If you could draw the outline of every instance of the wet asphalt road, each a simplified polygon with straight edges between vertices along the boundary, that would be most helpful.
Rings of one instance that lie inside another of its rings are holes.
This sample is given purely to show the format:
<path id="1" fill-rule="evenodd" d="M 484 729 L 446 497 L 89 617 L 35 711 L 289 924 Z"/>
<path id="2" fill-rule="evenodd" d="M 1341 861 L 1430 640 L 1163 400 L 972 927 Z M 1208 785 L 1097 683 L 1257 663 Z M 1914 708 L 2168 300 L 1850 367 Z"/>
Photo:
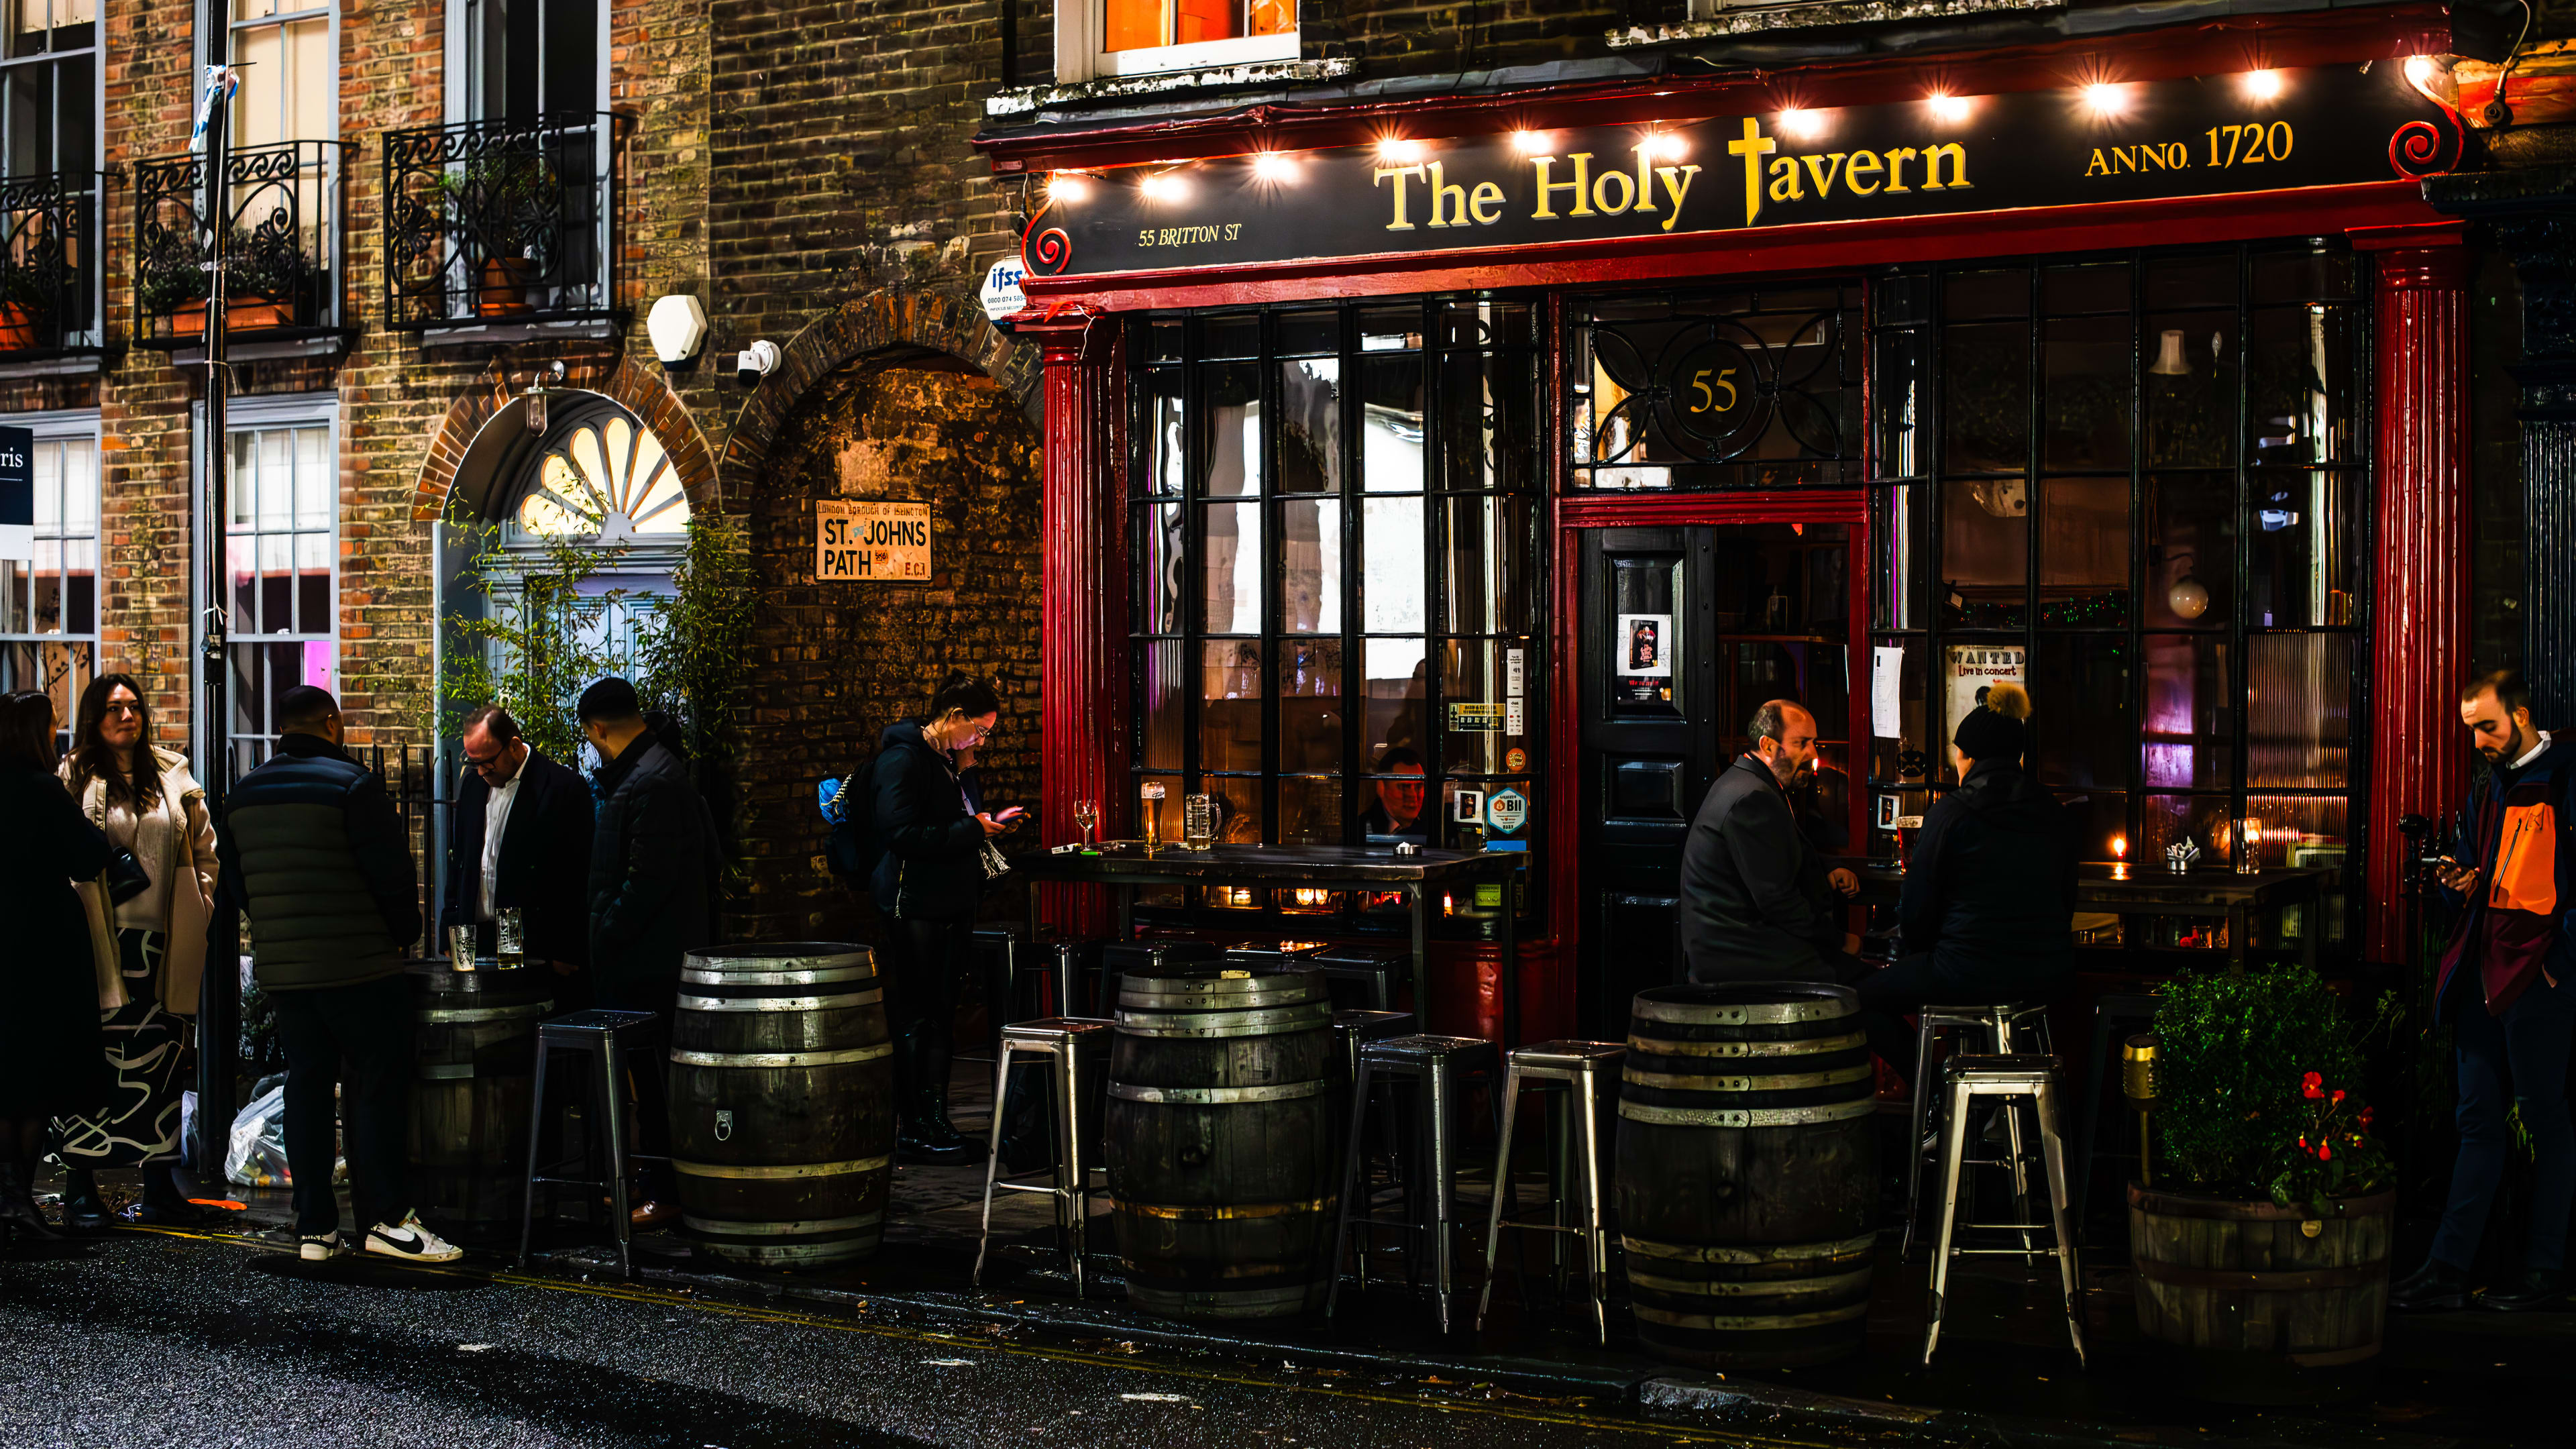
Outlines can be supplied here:
<path id="1" fill-rule="evenodd" d="M 1521 1398 L 1480 1386 L 1266 1364 L 863 1309 L 851 1317 L 750 1308 L 659 1289 L 521 1277 L 466 1263 L 451 1271 L 356 1258 L 306 1265 L 289 1254 L 188 1235 L 123 1231 L 99 1241 L 0 1260 L 0 1444 L 19 1449 L 56 1445 L 537 1446 L 565 1445 L 780 1446 L 1023 1445 L 1366 1449 L 1370 1446 L 1801 1445 L 1824 1440 L 1749 1435 L 1585 1401 Z"/>

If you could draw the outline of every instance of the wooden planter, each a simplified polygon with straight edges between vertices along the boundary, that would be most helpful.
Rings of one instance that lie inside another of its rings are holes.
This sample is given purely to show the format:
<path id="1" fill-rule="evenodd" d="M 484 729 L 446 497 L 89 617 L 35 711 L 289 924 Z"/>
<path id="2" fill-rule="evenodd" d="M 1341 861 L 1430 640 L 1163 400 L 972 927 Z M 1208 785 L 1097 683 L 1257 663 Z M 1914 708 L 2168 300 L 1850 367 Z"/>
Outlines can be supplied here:
<path id="1" fill-rule="evenodd" d="M 16 352 L 30 350 L 38 345 L 38 321 L 34 309 L 19 303 L 0 303 L 0 352 Z"/>
<path id="2" fill-rule="evenodd" d="M 526 285 L 538 274 L 539 267 L 535 259 L 495 257 L 486 258 L 481 268 L 476 309 L 478 315 L 487 317 L 523 314 L 533 309 L 525 298 Z"/>
<path id="3" fill-rule="evenodd" d="M 2356 1363 L 2380 1353 L 2387 1298 L 2395 1191 L 2319 1204 L 2318 1211 L 2182 1191 L 2149 1190 L 2132 1183 L 2127 1191 L 2138 1325 L 2147 1338 L 2185 1348 L 2266 1358 L 2289 1368 L 2323 1368 Z"/>
<path id="4" fill-rule="evenodd" d="M 225 331 L 227 335 L 287 326 L 292 321 L 289 306 L 261 296 L 245 295 L 227 299 Z M 172 334 L 178 337 L 201 337 L 206 330 L 207 301 L 201 299 L 185 303 L 171 312 Z"/>

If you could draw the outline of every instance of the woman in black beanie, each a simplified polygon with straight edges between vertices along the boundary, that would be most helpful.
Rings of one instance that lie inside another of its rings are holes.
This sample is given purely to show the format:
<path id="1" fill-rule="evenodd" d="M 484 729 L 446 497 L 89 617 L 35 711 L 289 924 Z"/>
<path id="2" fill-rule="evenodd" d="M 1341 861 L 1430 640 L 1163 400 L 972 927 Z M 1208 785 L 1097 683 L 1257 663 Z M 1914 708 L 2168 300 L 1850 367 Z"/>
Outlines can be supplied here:
<path id="1" fill-rule="evenodd" d="M 1902 1016 L 1924 1005 L 2046 1001 L 2063 993 L 2073 977 L 2072 919 L 2077 874 L 2074 824 L 2056 798 L 2023 771 L 2031 701 L 2019 685 L 1997 684 L 1954 730 L 1953 751 L 1960 784 L 1933 806 L 1915 843 L 1898 902 L 1902 954 L 1894 964 L 1858 983 L 1871 1046 L 1891 1067 L 1912 1074 L 1916 1043 Z"/>

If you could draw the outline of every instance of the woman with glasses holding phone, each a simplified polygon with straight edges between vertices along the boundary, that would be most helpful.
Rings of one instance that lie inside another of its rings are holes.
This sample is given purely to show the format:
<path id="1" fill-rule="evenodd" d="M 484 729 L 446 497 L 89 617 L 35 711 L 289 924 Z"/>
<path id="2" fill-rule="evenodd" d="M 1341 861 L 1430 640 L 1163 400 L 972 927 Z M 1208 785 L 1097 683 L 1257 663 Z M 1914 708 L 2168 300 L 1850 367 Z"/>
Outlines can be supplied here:
<path id="1" fill-rule="evenodd" d="M 997 727 L 1001 700 L 992 684 L 952 671 L 918 719 L 901 720 L 883 730 L 872 771 L 874 843 L 882 853 L 871 874 L 871 891 L 885 920 L 895 1058 L 899 1156 L 911 1162 L 957 1162 L 972 1157 L 973 1147 L 947 1119 L 947 1098 L 961 980 L 973 968 L 972 933 L 974 914 L 989 881 L 998 874 L 999 855 L 989 842 L 1015 827 L 1025 814 L 1016 807 L 990 814 L 980 803 L 980 783 L 964 779 L 960 767 Z"/>
<path id="2" fill-rule="evenodd" d="M 55 1119 L 56 1151 L 68 1170 L 64 1199 L 66 1227 L 94 1231 L 109 1222 L 94 1176 L 99 1168 L 141 1168 L 143 1198 L 128 1211 L 134 1222 L 181 1226 L 200 1224 L 209 1216 L 184 1198 L 173 1177 L 179 1156 L 184 1063 L 198 1006 L 217 871 L 216 838 L 200 788 L 182 756 L 153 744 L 150 708 L 133 676 L 119 673 L 97 677 L 81 695 L 72 752 L 58 770 L 82 813 L 118 851 L 107 870 L 78 884 L 102 990 L 98 1004 L 115 1090 L 104 1106 Z"/>

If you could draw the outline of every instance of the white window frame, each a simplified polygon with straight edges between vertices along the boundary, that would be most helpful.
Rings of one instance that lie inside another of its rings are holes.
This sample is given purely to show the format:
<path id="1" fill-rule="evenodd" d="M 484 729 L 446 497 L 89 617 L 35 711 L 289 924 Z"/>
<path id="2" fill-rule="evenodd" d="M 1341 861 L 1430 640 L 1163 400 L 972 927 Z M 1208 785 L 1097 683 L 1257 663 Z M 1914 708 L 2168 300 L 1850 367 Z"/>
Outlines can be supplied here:
<path id="1" fill-rule="evenodd" d="M 77 707 L 79 693 L 101 672 L 104 617 L 108 608 L 106 541 L 108 534 L 100 414 L 96 409 L 0 414 L 0 424 L 30 428 L 37 447 L 69 441 L 86 441 L 92 444 L 93 531 L 91 537 L 97 553 L 94 563 L 93 610 L 90 630 L 85 634 L 0 633 L 0 646 L 10 647 L 25 644 L 87 645 L 86 669 L 75 667 L 66 715 L 59 735 L 67 748 L 74 723 L 67 715 Z M 29 681 L 12 679 L 9 688 L 29 688 Z"/>
<path id="2" fill-rule="evenodd" d="M 325 135 L 286 137 L 290 141 L 338 141 L 341 128 L 340 92 L 342 21 L 338 0 L 277 0 L 278 10 L 274 14 L 249 20 L 231 19 L 232 0 L 226 0 L 226 61 L 237 64 L 239 60 L 239 34 L 246 30 L 317 18 L 328 18 L 327 46 L 332 59 L 331 96 Z M 199 44 L 199 61 L 202 66 L 204 46 Z M 244 88 L 250 83 L 245 72 Z"/>
<path id="3" fill-rule="evenodd" d="M 1202 70 L 1300 59 L 1303 6 L 1314 0 L 1301 0 L 1300 28 L 1281 35 L 1255 36 L 1114 52 L 1103 49 L 1107 32 L 1105 0 L 1061 0 L 1057 13 L 1055 76 L 1057 85 L 1100 79 Z"/>
<path id="4" fill-rule="evenodd" d="M 343 605 L 339 546 L 345 534 L 345 511 L 340 484 L 342 437 L 340 400 L 336 392 L 232 398 L 226 408 L 227 448 L 232 434 L 315 427 L 325 430 L 325 460 L 332 480 L 328 596 L 332 602 L 329 642 L 334 695 L 341 693 L 346 682 L 340 654 Z M 212 719 L 202 698 L 204 629 L 209 601 L 204 596 L 209 572 L 208 543 L 224 548 L 231 534 L 225 519 L 211 517 L 206 507 L 203 403 L 191 403 L 192 492 L 194 496 L 191 557 L 191 703 L 193 757 L 207 770 L 223 770 L 234 736 L 228 719 Z M 234 630 L 228 630 L 227 649 L 241 647 L 251 640 Z"/>
<path id="5" fill-rule="evenodd" d="M 107 0 L 98 0 L 98 18 L 93 21 L 93 43 L 87 48 L 92 76 L 90 101 L 92 146 L 88 159 L 70 168 L 86 176 L 91 233 L 80 241 L 87 271 L 91 325 L 82 334 L 65 334 L 61 345 L 65 350 L 98 349 L 106 337 L 106 266 L 104 254 L 108 198 L 103 172 L 105 167 L 105 137 L 104 74 L 107 52 L 104 42 Z M 11 68 L 52 64 L 82 52 L 66 51 L 0 63 Z M 70 414 L 42 413 L 25 417 L 56 417 Z M 61 371 L 60 367 L 40 367 L 44 371 Z M 81 370 L 96 370 L 94 362 Z"/>

